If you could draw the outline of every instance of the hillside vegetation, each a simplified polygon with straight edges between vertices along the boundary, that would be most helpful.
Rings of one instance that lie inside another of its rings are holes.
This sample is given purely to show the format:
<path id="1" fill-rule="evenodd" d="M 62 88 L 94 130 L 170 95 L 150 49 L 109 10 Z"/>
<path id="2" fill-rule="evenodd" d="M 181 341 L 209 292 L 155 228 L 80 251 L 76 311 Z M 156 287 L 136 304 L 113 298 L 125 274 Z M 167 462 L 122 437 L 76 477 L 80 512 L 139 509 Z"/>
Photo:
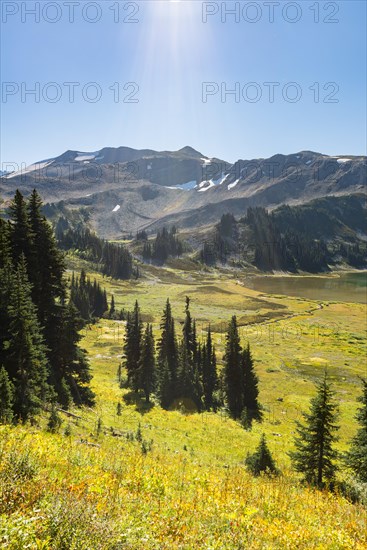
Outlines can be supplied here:
<path id="1" fill-rule="evenodd" d="M 0 221 L 0 281 L 2 334 L 0 364 L 0 545 L 6 549 L 76 549 L 250 549 L 277 548 L 362 549 L 367 547 L 366 430 L 367 403 L 365 309 L 363 304 L 341 301 L 323 301 L 258 292 L 249 288 L 247 282 L 230 269 L 204 268 L 190 258 L 167 259 L 168 265 L 143 264 L 135 259 L 141 277 L 123 280 L 108 277 L 91 258 L 72 248 L 65 257 L 58 249 L 51 228 L 41 213 L 41 200 L 35 192 L 28 202 L 17 192 L 11 207 L 11 222 Z M 178 245 L 174 231 L 157 235 L 155 252 Z M 89 234 L 88 242 L 103 249 L 108 244 Z M 234 229 L 231 217 L 224 219 L 224 229 Z M 120 247 L 111 245 L 111 249 L 118 259 Z"/>
<path id="2" fill-rule="evenodd" d="M 364 549 L 367 545 L 366 531 L 367 513 L 361 504 L 353 504 L 341 495 L 302 486 L 290 466 L 288 451 L 293 448 L 294 422 L 308 406 L 310 397 L 315 393 L 313 382 L 321 376 L 326 365 L 336 390 L 341 409 L 341 438 L 337 447 L 344 452 L 357 428 L 354 420 L 360 388 L 356 376 L 365 374 L 364 353 L 363 306 L 358 304 L 328 303 L 318 304 L 309 300 L 264 296 L 217 274 L 208 275 L 207 280 L 186 281 L 182 273 L 162 270 L 163 281 L 150 277 L 136 282 L 103 280 L 103 285 L 115 296 L 116 306 L 131 310 L 138 296 L 144 320 L 149 320 L 158 335 L 164 295 L 170 296 L 176 319 L 184 319 L 184 295 L 190 295 L 193 315 L 201 322 L 199 330 L 205 332 L 208 322 L 212 323 L 214 341 L 220 356 L 224 348 L 224 333 L 229 311 L 237 313 L 242 325 L 241 342 L 251 342 L 260 381 L 260 400 L 265 408 L 263 424 L 254 423 L 252 431 L 246 431 L 224 413 L 187 414 L 179 411 L 164 411 L 154 401 L 148 407 L 138 395 L 119 387 L 116 373 L 122 354 L 124 323 L 105 320 L 84 329 L 82 344 L 89 354 L 96 404 L 94 408 L 74 408 L 68 413 L 59 412 L 62 422 L 54 434 L 47 430 L 48 412 L 41 415 L 34 426 L 1 427 L 1 522 L 0 539 L 6 548 L 118 549 L 275 548 Z M 263 432 L 282 475 L 276 478 L 254 477 L 245 470 L 245 459 L 248 452 L 253 452 Z M 342 478 L 349 475 L 342 466 Z"/>

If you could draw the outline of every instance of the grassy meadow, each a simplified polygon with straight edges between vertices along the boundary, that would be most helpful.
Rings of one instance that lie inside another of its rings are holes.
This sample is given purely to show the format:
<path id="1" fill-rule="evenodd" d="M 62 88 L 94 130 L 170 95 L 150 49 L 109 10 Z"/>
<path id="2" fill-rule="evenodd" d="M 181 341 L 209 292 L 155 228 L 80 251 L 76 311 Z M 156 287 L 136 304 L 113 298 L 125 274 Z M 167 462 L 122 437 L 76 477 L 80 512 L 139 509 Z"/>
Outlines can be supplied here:
<path id="1" fill-rule="evenodd" d="M 295 425 L 314 394 L 314 382 L 327 371 L 334 384 L 340 406 L 340 451 L 345 451 L 357 427 L 354 419 L 360 387 L 357 376 L 366 374 L 365 306 L 357 303 L 316 301 L 289 296 L 265 294 L 246 287 L 246 279 L 238 280 L 238 273 L 211 270 L 199 272 L 189 265 L 164 268 L 146 266 L 142 279 L 126 282 L 107 279 L 91 272 L 115 298 L 116 308 L 130 310 L 138 299 L 144 321 L 152 322 L 156 337 L 166 297 L 170 298 L 178 334 L 184 317 L 185 297 L 190 296 L 190 310 L 197 323 L 198 337 L 204 337 L 210 322 L 220 367 L 224 348 L 226 325 L 232 314 L 237 314 L 242 344 L 250 342 L 260 383 L 260 401 L 264 408 L 264 421 L 249 432 L 222 413 L 187 414 L 183 411 L 165 411 L 156 405 L 149 406 L 128 390 L 119 388 L 116 372 L 122 356 L 124 322 L 104 320 L 83 330 L 82 346 L 88 351 L 93 375 L 92 387 L 98 397 L 94 408 L 72 409 L 71 414 L 60 413 L 63 421 L 58 434 L 46 432 L 47 414 L 34 426 L 0 427 L 0 546 L 11 549 L 186 549 L 224 550 L 229 549 L 367 549 L 367 511 L 360 505 L 350 503 L 342 496 L 303 487 L 291 469 L 287 453 L 292 447 Z M 247 453 L 254 450 L 263 431 L 282 475 L 275 479 L 253 477 L 246 472 L 244 462 Z M 70 269 L 80 269 L 82 262 L 70 259 Z M 121 414 L 117 415 L 117 403 L 121 403 Z"/>

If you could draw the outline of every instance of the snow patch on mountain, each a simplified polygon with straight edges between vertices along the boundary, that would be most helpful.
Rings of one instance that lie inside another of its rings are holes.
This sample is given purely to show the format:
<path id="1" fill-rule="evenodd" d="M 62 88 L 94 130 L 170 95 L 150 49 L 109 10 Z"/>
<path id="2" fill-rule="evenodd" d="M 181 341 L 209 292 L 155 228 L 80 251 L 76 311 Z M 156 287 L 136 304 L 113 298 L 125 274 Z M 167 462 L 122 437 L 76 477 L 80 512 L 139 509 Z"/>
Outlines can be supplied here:
<path id="1" fill-rule="evenodd" d="M 95 155 L 94 154 L 90 154 L 78 153 L 78 155 L 74 160 L 78 162 L 82 162 L 94 160 L 95 159 Z"/>
<path id="2" fill-rule="evenodd" d="M 347 162 L 351 162 L 352 159 L 344 158 L 338 158 L 337 161 L 339 164 L 343 164 Z"/>
<path id="3" fill-rule="evenodd" d="M 214 179 L 202 181 L 197 187 L 198 188 L 198 192 L 201 192 L 206 191 L 211 188 L 220 185 L 222 185 L 224 181 L 228 178 L 229 174 L 226 174 L 226 176 L 223 172 L 220 177 L 214 180 Z"/>
<path id="4" fill-rule="evenodd" d="M 191 190 L 197 187 L 197 181 L 195 180 L 180 184 L 175 185 L 177 186 L 167 186 L 165 187 L 169 189 L 180 190 Z"/>
<path id="5" fill-rule="evenodd" d="M 233 188 L 237 185 L 240 180 L 241 179 L 237 179 L 236 181 L 228 185 L 228 190 L 229 190 Z"/>

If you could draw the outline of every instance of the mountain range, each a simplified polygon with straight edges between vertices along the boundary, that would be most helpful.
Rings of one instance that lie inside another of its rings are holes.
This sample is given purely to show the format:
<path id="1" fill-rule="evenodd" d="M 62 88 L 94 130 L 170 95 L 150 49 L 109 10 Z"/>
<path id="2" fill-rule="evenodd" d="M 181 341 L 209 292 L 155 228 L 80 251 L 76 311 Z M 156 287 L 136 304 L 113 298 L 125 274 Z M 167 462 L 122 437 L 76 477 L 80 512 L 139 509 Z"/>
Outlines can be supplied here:
<path id="1" fill-rule="evenodd" d="M 6 205 L 18 187 L 26 196 L 34 187 L 38 190 L 44 201 L 50 203 L 54 209 L 82 211 L 87 214 L 90 225 L 104 238 L 118 238 L 127 232 L 133 232 L 143 229 L 153 232 L 164 225 L 170 226 L 174 224 L 180 228 L 203 227 L 217 222 L 225 212 L 241 217 L 250 206 L 262 206 L 271 210 L 283 204 L 300 205 L 322 197 L 364 194 L 366 187 L 366 156 L 330 156 L 310 151 L 303 151 L 288 155 L 277 154 L 267 159 L 262 158 L 236 161 L 232 163 L 216 158 L 210 158 L 187 146 L 177 151 L 156 151 L 148 149 L 138 150 L 126 147 L 106 148 L 93 152 L 67 151 L 59 156 L 34 163 L 21 171 L 3 174 L 0 179 L 0 194 Z"/>

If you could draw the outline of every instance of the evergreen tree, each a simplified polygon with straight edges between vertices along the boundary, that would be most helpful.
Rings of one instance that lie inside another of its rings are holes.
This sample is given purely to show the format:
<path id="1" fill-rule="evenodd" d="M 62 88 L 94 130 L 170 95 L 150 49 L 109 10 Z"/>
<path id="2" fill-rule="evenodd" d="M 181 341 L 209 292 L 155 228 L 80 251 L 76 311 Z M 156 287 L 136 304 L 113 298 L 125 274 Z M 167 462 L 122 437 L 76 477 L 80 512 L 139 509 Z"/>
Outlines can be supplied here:
<path id="1" fill-rule="evenodd" d="M 202 368 L 203 393 L 204 395 L 204 403 L 206 410 L 210 410 L 211 408 L 215 407 L 214 394 L 218 382 L 217 377 L 216 360 L 215 349 L 212 342 L 211 329 L 209 325 L 206 342 L 203 347 L 201 360 Z"/>
<path id="2" fill-rule="evenodd" d="M 29 279 L 32 285 L 32 298 L 37 308 L 39 320 L 42 326 L 46 328 L 45 336 L 47 342 L 47 332 L 53 330 L 49 323 L 50 312 L 54 309 L 55 301 L 65 299 L 66 292 L 65 283 L 63 277 L 65 270 L 64 258 L 57 246 L 51 225 L 47 222 L 46 218 L 42 215 L 42 200 L 35 189 L 31 195 L 28 205 L 28 216 L 30 229 L 32 237 L 31 250 L 32 263 L 27 266 Z"/>
<path id="3" fill-rule="evenodd" d="M 258 389 L 258 379 L 254 370 L 254 366 L 249 343 L 242 353 L 242 373 L 243 395 L 243 408 L 246 409 L 246 414 L 249 424 L 251 425 L 252 420 L 261 420 L 262 416 L 258 399 L 259 390 Z"/>
<path id="4" fill-rule="evenodd" d="M 14 386 L 14 413 L 16 418 L 25 421 L 39 411 L 42 403 L 46 398 L 48 390 L 47 382 L 48 366 L 46 355 L 46 349 L 37 317 L 36 309 L 31 299 L 31 286 L 28 280 L 24 255 L 21 255 L 17 269 L 15 273 L 14 284 L 11 289 L 8 310 L 10 321 L 9 328 L 10 340 L 4 344 L 5 358 L 4 362 L 10 379 Z"/>
<path id="5" fill-rule="evenodd" d="M 159 362 L 159 369 L 157 373 L 157 394 L 159 398 L 160 404 L 162 408 L 168 410 L 172 403 L 174 394 L 171 374 L 169 366 L 167 359 L 161 359 Z"/>
<path id="6" fill-rule="evenodd" d="M 92 308 L 91 302 L 85 277 L 85 272 L 82 271 L 80 279 L 74 277 L 74 273 L 72 279 L 70 293 L 70 302 L 74 305 L 80 316 L 85 322 L 89 322 L 91 320 Z"/>
<path id="7" fill-rule="evenodd" d="M 126 331 L 124 347 L 125 361 L 125 367 L 127 372 L 128 384 L 134 391 L 138 391 L 140 387 L 139 372 L 140 374 L 139 366 L 142 347 L 142 325 L 139 306 L 136 300 L 133 312 L 128 315 L 126 326 Z"/>
<path id="8" fill-rule="evenodd" d="M 139 374 L 140 384 L 144 392 L 147 404 L 150 400 L 150 396 L 154 389 L 155 377 L 155 350 L 152 326 L 147 324 L 142 343 L 141 355 L 139 363 Z"/>
<path id="9" fill-rule="evenodd" d="M 177 396 L 181 398 L 186 398 L 195 406 L 197 410 L 201 410 L 201 406 L 202 388 L 200 380 L 200 365 L 198 359 L 198 345 L 196 335 L 196 328 L 195 321 L 192 320 L 190 310 L 190 299 L 186 296 L 186 305 L 185 310 L 186 314 L 183 329 L 183 339 L 179 349 L 179 360 L 177 378 Z"/>
<path id="10" fill-rule="evenodd" d="M 11 230 L 12 232 L 11 226 L 9 222 L 5 222 L 4 220 L 0 218 L 0 269 L 2 269 L 6 266 L 11 265 L 12 261 L 11 240 Z"/>
<path id="11" fill-rule="evenodd" d="M 4 367 L 1 367 L 0 372 L 0 424 L 11 423 L 13 416 L 13 405 L 14 387 L 10 380 L 7 372 Z"/>
<path id="12" fill-rule="evenodd" d="M 81 327 L 75 308 L 66 306 L 66 284 L 64 278 L 65 268 L 63 254 L 58 250 L 51 226 L 42 214 L 42 202 L 36 191 L 32 192 L 28 205 L 18 190 L 10 207 L 11 224 L 0 223 L 0 321 L 2 329 L 0 333 L 1 354 L 0 359 L 8 371 L 11 381 L 15 379 L 15 365 L 16 349 L 11 347 L 14 342 L 14 325 L 18 314 L 15 310 L 15 301 L 11 297 L 14 292 L 18 297 L 18 306 L 28 310 L 30 319 L 36 316 L 35 323 L 25 320 L 21 329 L 26 332 L 29 326 L 33 324 L 32 338 L 28 338 L 28 356 L 38 355 L 39 365 L 39 377 L 43 377 L 45 353 L 47 357 L 48 381 L 54 388 L 62 403 L 70 402 L 72 395 L 80 404 L 80 399 L 86 398 L 88 404 L 92 403 L 92 393 L 87 386 L 90 380 L 89 368 L 84 354 L 77 344 L 80 339 L 78 331 Z M 19 408 L 19 392 L 23 383 L 27 399 L 35 399 L 35 407 L 30 404 L 25 406 L 31 416 L 40 404 L 41 395 L 28 394 L 25 388 L 26 370 L 19 363 L 19 374 L 22 373 L 22 383 L 15 384 L 15 405 L 19 418 L 23 418 L 25 410 Z M 91 286 L 84 273 L 81 277 L 87 292 L 91 292 Z M 31 369 L 32 359 L 26 368 Z M 44 384 L 40 382 L 39 387 L 42 391 Z M 33 379 L 36 385 L 38 375 Z M 73 311 L 74 319 L 70 317 Z"/>
<path id="13" fill-rule="evenodd" d="M 163 314 L 161 325 L 161 337 L 158 343 L 157 374 L 158 394 L 163 408 L 167 408 L 173 402 L 177 395 L 177 380 L 178 358 L 178 350 L 174 320 L 172 316 L 171 306 L 168 298 L 166 304 Z"/>
<path id="14" fill-rule="evenodd" d="M 9 329 L 10 325 L 9 308 L 11 290 L 15 283 L 15 273 L 13 267 L 10 251 L 10 231 L 9 231 L 6 223 L 0 220 L 0 301 L 0 328 L 0 364 L 2 361 L 2 357 L 4 353 L 4 345 L 10 338 Z"/>
<path id="15" fill-rule="evenodd" d="M 298 436 L 295 440 L 296 451 L 289 453 L 293 464 L 296 470 L 302 473 L 306 482 L 319 487 L 323 487 L 326 481 L 329 482 L 333 481 L 337 467 L 336 468 L 335 461 L 337 454 L 332 445 L 337 439 L 335 432 L 340 428 L 335 423 L 337 412 L 337 406 L 334 400 L 335 394 L 332 390 L 325 373 L 323 381 L 317 385 L 317 394 L 311 401 L 310 413 L 303 413 L 305 424 L 297 423 L 297 430 Z"/>
<path id="16" fill-rule="evenodd" d="M 22 194 L 17 190 L 10 206 L 11 234 L 11 247 L 14 265 L 18 265 L 17 264 L 23 254 L 29 266 L 33 266 L 32 250 L 33 246 L 33 236 L 28 215 L 26 202 Z"/>
<path id="17" fill-rule="evenodd" d="M 233 316 L 229 324 L 228 331 L 226 337 L 224 375 L 224 390 L 228 406 L 231 416 L 235 419 L 240 418 L 243 408 L 243 387 L 242 364 L 242 349 L 240 345 L 240 340 L 238 332 L 236 316 Z"/>
<path id="18" fill-rule="evenodd" d="M 114 318 L 113 317 L 115 313 L 115 304 L 114 295 L 112 295 L 111 300 L 109 314 L 110 318 Z"/>
<path id="19" fill-rule="evenodd" d="M 178 358 L 179 358 L 177 378 L 177 397 L 186 401 L 186 405 L 191 409 L 201 410 L 201 401 L 200 382 L 196 374 L 196 370 L 192 358 L 189 353 L 184 340 L 183 339 L 179 346 L 179 353 Z"/>
<path id="20" fill-rule="evenodd" d="M 51 409 L 51 411 L 47 426 L 48 430 L 52 433 L 56 433 L 59 429 L 62 423 L 62 421 L 58 413 L 56 408 L 54 404 Z"/>
<path id="21" fill-rule="evenodd" d="M 361 378 L 363 386 L 363 393 L 357 400 L 362 403 L 362 407 L 359 408 L 356 415 L 356 420 L 361 426 L 352 440 L 350 449 L 346 456 L 346 463 L 351 468 L 358 479 L 364 483 L 367 483 L 367 380 Z"/>
<path id="22" fill-rule="evenodd" d="M 57 392 L 59 402 L 66 407 L 70 404 L 70 396 L 77 405 L 85 404 L 91 406 L 94 404 L 95 396 L 89 385 L 92 378 L 86 352 L 80 348 L 78 344 L 82 337 L 79 332 L 83 326 L 83 321 L 78 315 L 77 310 L 71 301 L 67 306 L 60 306 L 54 321 L 56 330 L 58 335 L 57 339 L 52 342 L 53 352 L 53 367 L 51 377 L 52 383 Z"/>
<path id="23" fill-rule="evenodd" d="M 105 289 L 103 292 L 103 312 L 109 311 L 108 310 L 108 308 L 107 293 Z"/>
<path id="24" fill-rule="evenodd" d="M 262 473 L 269 474 L 277 474 L 278 472 L 277 468 L 273 459 L 270 451 L 267 445 L 266 440 L 265 434 L 263 433 L 258 446 L 254 454 L 247 456 L 245 463 L 248 469 L 253 475 L 258 476 Z"/>
<path id="25" fill-rule="evenodd" d="M 99 318 L 108 310 L 106 291 L 101 289 L 100 285 L 95 278 L 93 284 L 83 269 L 80 276 L 81 277 L 75 277 L 74 273 L 72 274 L 70 290 L 70 300 L 77 309 L 80 316 L 84 321 L 89 322 L 94 321 L 96 317 Z"/>

